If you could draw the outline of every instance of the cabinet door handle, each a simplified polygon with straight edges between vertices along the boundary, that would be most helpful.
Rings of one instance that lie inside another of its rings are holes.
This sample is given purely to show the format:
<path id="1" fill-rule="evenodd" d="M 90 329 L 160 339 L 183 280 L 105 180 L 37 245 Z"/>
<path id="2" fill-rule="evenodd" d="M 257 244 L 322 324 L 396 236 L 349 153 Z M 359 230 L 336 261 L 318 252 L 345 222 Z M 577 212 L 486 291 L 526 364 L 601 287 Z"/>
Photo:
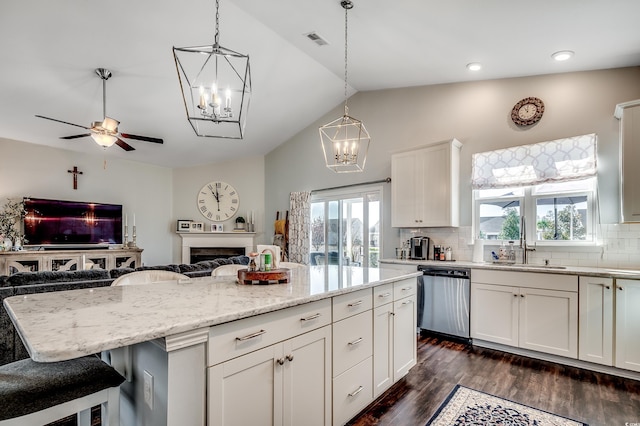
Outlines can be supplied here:
<path id="1" fill-rule="evenodd" d="M 513 296 L 517 298 L 518 296 L 518 294 L 513 294 Z"/>
<path id="2" fill-rule="evenodd" d="M 622 286 L 618 286 L 618 290 L 622 291 L 623 289 L 623 287 Z"/>
<path id="3" fill-rule="evenodd" d="M 283 365 L 285 361 L 285 359 L 284 358 L 280 358 L 276 360 L 277 364 L 279 365 Z"/>
<path id="4" fill-rule="evenodd" d="M 351 303 L 350 302 L 347 306 L 350 308 L 358 306 L 362 304 L 364 302 L 361 300 Z"/>
<path id="5" fill-rule="evenodd" d="M 384 298 L 391 296 L 391 293 L 388 292 L 386 293 L 381 294 L 377 297 Z"/>
<path id="6" fill-rule="evenodd" d="M 610 289 L 610 286 L 608 285 L 604 285 L 603 283 L 603 287 L 608 290 Z"/>
<path id="7" fill-rule="evenodd" d="M 262 335 L 266 333 L 266 330 L 261 330 L 242 337 L 236 337 L 236 340 L 239 341 L 245 341 Z"/>
<path id="8" fill-rule="evenodd" d="M 318 318 L 322 315 L 320 313 L 316 313 L 316 314 L 309 316 L 310 317 L 301 318 L 300 321 L 310 321 Z"/>
<path id="9" fill-rule="evenodd" d="M 290 354 L 286 356 L 286 360 L 290 362 L 293 361 L 294 357 L 292 354 Z"/>
<path id="10" fill-rule="evenodd" d="M 359 386 L 356 390 L 348 394 L 349 397 L 354 397 L 364 389 L 363 386 Z"/>
<path id="11" fill-rule="evenodd" d="M 358 344 L 362 342 L 363 340 L 363 338 L 361 337 L 353 341 L 348 343 L 349 346 L 353 346 Z"/>
<path id="12" fill-rule="evenodd" d="M 523 294 L 521 294 L 520 297 L 523 298 L 526 296 Z"/>

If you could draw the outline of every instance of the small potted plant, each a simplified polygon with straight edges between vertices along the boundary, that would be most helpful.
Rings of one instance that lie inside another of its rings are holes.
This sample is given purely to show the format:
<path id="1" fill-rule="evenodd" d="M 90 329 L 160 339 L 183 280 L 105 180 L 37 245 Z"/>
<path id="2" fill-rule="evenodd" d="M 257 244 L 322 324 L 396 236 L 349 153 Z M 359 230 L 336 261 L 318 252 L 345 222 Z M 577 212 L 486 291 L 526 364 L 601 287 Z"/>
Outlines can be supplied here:
<path id="1" fill-rule="evenodd" d="M 238 216 L 235 221 L 235 229 L 233 230 L 245 230 L 245 221 L 244 217 L 240 216 Z"/>
<path id="2" fill-rule="evenodd" d="M 20 231 L 22 218 L 24 217 L 26 213 L 23 200 L 16 200 L 8 199 L 4 206 L 0 211 L 0 242 L 5 250 L 20 249 L 22 242 L 27 243 Z"/>

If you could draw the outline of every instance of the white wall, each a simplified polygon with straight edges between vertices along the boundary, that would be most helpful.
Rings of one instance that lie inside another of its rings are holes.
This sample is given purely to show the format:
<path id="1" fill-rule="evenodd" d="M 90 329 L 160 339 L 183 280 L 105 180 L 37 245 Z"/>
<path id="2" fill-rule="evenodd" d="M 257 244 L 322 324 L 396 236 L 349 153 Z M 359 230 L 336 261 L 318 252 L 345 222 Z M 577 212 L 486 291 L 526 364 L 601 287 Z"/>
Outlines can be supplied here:
<path id="1" fill-rule="evenodd" d="M 54 199 L 122 204 L 124 214 L 129 214 L 129 238 L 131 239 L 131 229 L 134 213 L 136 214 L 137 236 L 137 245 L 144 249 L 142 256 L 143 263 L 152 265 L 169 263 L 173 260 L 169 242 L 173 234 L 169 221 L 173 207 L 172 200 L 172 173 L 171 169 L 131 161 L 112 159 L 97 150 L 96 156 L 0 138 L 0 201 L 3 206 L 7 198 L 28 196 Z M 78 189 L 74 191 L 72 175 L 66 171 L 76 166 L 84 173 L 78 177 Z"/>
<path id="2" fill-rule="evenodd" d="M 372 137 L 371 145 L 364 174 L 335 174 L 324 167 L 318 127 L 342 115 L 343 106 L 339 105 L 332 111 L 268 154 L 265 160 L 266 180 L 269 184 L 266 210 L 287 209 L 289 192 L 316 189 L 380 179 L 390 176 L 390 154 L 395 151 L 455 137 L 463 143 L 461 158 L 460 218 L 461 226 L 471 226 L 471 157 L 473 153 L 591 133 L 598 134 L 600 204 L 603 223 L 617 223 L 619 215 L 618 162 L 618 122 L 613 116 L 615 104 L 640 98 L 640 67 L 618 69 L 405 88 L 357 93 L 349 101 L 349 114 L 363 121 Z M 521 99 L 530 96 L 541 98 L 545 104 L 545 114 L 540 122 L 527 128 L 516 127 L 509 118 L 513 105 Z M 384 257 L 392 257 L 400 238 L 399 230 L 390 227 L 389 212 L 387 207 L 383 225 Z"/>

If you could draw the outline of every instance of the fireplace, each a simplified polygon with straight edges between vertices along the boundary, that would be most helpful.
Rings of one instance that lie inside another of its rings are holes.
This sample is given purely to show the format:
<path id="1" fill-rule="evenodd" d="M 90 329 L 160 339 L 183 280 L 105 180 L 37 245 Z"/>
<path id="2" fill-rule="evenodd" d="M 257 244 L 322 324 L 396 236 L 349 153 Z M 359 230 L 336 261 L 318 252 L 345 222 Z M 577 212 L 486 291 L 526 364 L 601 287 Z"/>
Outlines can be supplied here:
<path id="1" fill-rule="evenodd" d="M 206 260 L 212 260 L 220 258 L 228 258 L 233 256 L 244 255 L 246 250 L 242 247 L 192 247 L 190 251 L 190 262 L 191 264 Z"/>
<path id="2" fill-rule="evenodd" d="M 205 260 L 210 260 L 216 258 L 247 254 L 255 250 L 254 233 L 242 232 L 192 232 L 179 234 L 181 238 L 181 262 L 186 264 L 191 263 L 195 260 L 193 256 L 194 255 L 207 257 L 198 257 L 196 261 Z"/>

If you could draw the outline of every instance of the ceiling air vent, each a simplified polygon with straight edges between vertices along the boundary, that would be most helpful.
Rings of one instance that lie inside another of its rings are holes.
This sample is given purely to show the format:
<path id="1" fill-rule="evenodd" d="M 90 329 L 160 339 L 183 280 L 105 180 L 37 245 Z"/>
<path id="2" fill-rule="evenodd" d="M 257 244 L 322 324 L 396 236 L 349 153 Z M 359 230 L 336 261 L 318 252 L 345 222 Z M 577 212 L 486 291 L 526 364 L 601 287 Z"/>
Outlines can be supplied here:
<path id="1" fill-rule="evenodd" d="M 304 35 L 306 36 L 306 37 L 315 43 L 319 46 L 328 45 L 329 43 L 321 36 L 315 32 L 311 32 Z"/>

